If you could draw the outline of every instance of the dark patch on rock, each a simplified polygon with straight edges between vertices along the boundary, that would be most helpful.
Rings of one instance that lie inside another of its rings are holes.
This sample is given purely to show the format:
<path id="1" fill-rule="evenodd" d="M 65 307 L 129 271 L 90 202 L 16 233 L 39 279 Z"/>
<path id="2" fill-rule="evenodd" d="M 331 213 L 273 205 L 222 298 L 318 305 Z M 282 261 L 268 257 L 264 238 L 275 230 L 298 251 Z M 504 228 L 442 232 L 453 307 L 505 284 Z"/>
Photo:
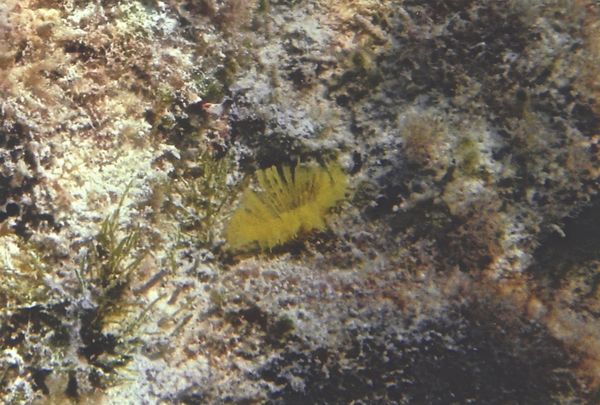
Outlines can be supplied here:
<path id="1" fill-rule="evenodd" d="M 264 366 L 260 372 L 260 377 L 276 386 L 269 399 L 270 404 L 418 403 L 437 404 L 459 403 L 516 404 L 535 404 L 554 403 L 562 396 L 584 398 L 586 394 L 572 372 L 577 363 L 548 332 L 538 325 L 508 314 L 487 304 L 473 303 L 468 306 L 451 309 L 441 318 L 424 322 L 405 334 L 398 334 L 383 324 L 347 330 L 348 340 L 333 347 L 324 347 L 307 351 L 290 348 Z"/>
<path id="2" fill-rule="evenodd" d="M 563 279 L 567 276 L 571 270 L 578 268 L 586 262 L 600 259 L 600 198 L 596 197 L 590 205 L 572 217 L 566 219 L 562 228 L 564 236 L 555 231 L 548 233 L 541 241 L 540 245 L 534 252 L 535 264 L 528 270 L 537 277 L 551 280 L 551 285 L 558 287 Z"/>
<path id="3" fill-rule="evenodd" d="M 13 313 L 0 327 L 0 341 L 3 347 L 17 347 L 25 340 L 25 332 L 50 337 L 50 342 L 57 346 L 66 346 L 69 342 L 69 330 L 67 326 L 62 323 L 61 319 L 65 314 L 66 303 L 62 303 L 49 306 L 36 305 L 28 308 L 21 308 Z"/>
<path id="4" fill-rule="evenodd" d="M 33 137 L 29 128 L 18 122 L 11 123 L 4 121 L 0 133 L 0 168 L 6 167 L 1 172 L 0 176 L 0 222 L 12 217 L 16 219 L 13 228 L 16 234 L 24 238 L 29 238 L 34 230 L 42 226 L 48 226 L 57 232 L 60 228 L 51 214 L 44 212 L 37 207 L 33 195 L 34 188 L 39 185 L 38 168 L 39 159 L 34 153 L 31 144 Z M 16 167 L 22 167 L 28 170 L 24 173 L 20 172 Z M 2 204 L 7 204 L 3 209 Z M 22 201 L 31 201 L 26 203 Z"/>
<path id="5" fill-rule="evenodd" d="M 33 385 L 36 390 L 41 390 L 45 395 L 49 395 L 49 390 L 45 382 L 46 377 L 51 373 L 51 370 L 45 369 L 35 369 L 31 371 L 31 375 L 34 383 Z"/>

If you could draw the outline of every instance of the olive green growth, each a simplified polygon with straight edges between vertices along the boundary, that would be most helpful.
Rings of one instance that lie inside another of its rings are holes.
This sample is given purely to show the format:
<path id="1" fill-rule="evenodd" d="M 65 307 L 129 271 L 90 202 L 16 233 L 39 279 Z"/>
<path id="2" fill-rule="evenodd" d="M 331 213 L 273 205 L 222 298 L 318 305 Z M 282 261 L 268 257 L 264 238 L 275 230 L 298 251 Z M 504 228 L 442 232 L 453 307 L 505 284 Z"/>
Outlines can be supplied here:
<path id="1" fill-rule="evenodd" d="M 0 312 L 7 308 L 12 308 L 27 307 L 33 305 L 37 302 L 42 302 L 47 301 L 50 297 L 50 290 L 44 279 L 49 272 L 48 266 L 43 260 L 39 251 L 30 243 L 26 242 L 14 237 L 13 240 L 18 247 L 19 253 L 14 255 L 11 259 L 12 265 L 0 261 L 0 269 L 2 277 L 2 283 L 0 287 Z"/>
<path id="2" fill-rule="evenodd" d="M 260 13 L 268 13 L 270 10 L 270 5 L 269 0 L 259 0 L 257 6 L 257 11 Z"/>
<path id="3" fill-rule="evenodd" d="M 477 176 L 479 173 L 481 165 L 481 154 L 474 139 L 467 137 L 460 141 L 457 148 L 458 166 L 462 173 L 468 176 Z"/>
<path id="4" fill-rule="evenodd" d="M 93 305 L 80 314 L 81 329 L 80 334 L 83 345 L 79 351 L 98 371 L 102 386 L 111 385 L 118 382 L 116 373 L 117 369 L 127 364 L 131 357 L 130 354 L 136 344 L 137 338 L 134 333 L 150 308 L 154 303 L 145 306 L 139 302 L 135 302 L 131 296 L 127 294 L 133 276 L 145 254 L 140 248 L 141 234 L 137 228 L 128 229 L 120 224 L 119 218 L 125 195 L 124 195 L 115 211 L 104 220 L 97 235 L 89 244 L 88 253 L 84 259 L 78 276 L 83 290 L 91 297 Z"/>
<path id="5" fill-rule="evenodd" d="M 130 275 L 139 265 L 143 255 L 134 256 L 134 253 L 140 239 L 140 232 L 136 229 L 130 230 L 120 239 L 119 234 L 123 231 L 119 224 L 119 219 L 124 196 L 116 210 L 103 221 L 101 228 L 94 241 L 84 261 L 81 275 L 88 280 L 104 294 L 129 282 Z M 82 277 L 81 282 L 85 285 L 86 283 Z"/>
<path id="6" fill-rule="evenodd" d="M 236 194 L 236 185 L 227 185 L 228 174 L 232 171 L 233 163 L 231 157 L 226 155 L 217 159 L 212 151 L 207 149 L 200 152 L 192 164 L 193 170 L 190 171 L 188 167 L 180 167 L 176 169 L 175 178 L 169 185 L 168 196 L 168 207 L 167 211 L 174 220 L 180 224 L 178 232 L 192 237 L 202 246 L 211 248 L 219 235 L 220 229 L 219 224 L 224 215 L 225 207 L 230 206 Z"/>

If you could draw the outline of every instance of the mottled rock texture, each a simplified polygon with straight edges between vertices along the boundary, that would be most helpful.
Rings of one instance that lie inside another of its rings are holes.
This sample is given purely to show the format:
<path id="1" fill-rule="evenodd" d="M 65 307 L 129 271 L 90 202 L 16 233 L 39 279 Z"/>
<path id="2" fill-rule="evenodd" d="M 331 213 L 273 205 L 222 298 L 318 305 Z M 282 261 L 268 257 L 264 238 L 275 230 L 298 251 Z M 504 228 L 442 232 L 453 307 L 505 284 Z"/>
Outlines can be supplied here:
<path id="1" fill-rule="evenodd" d="M 302 404 L 595 403 L 600 401 L 600 151 L 600 9 L 594 2 L 539 0 L 422 0 L 418 1 L 324 0 L 106 0 L 5 0 L 0 6 L 0 399 L 7 404 L 105 403 L 110 404 Z M 246 189 L 256 189 L 256 172 L 282 173 L 285 167 L 339 165 L 350 183 L 346 197 L 325 213 L 326 226 L 309 227 L 275 246 L 231 249 L 225 230 Z"/>

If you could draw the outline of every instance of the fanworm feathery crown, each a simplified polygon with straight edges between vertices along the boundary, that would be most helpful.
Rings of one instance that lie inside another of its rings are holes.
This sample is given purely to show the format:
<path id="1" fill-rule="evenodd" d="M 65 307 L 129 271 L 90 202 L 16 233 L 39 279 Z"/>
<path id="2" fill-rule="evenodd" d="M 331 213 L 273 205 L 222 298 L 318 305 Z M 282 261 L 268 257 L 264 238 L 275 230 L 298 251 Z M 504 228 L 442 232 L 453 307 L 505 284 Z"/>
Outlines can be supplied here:
<path id="1" fill-rule="evenodd" d="M 326 228 L 325 217 L 329 209 L 344 197 L 347 186 L 347 178 L 339 164 L 333 163 L 323 167 L 316 165 L 299 165 L 293 168 L 286 166 L 279 168 L 273 166 L 264 170 L 259 170 L 256 174 L 258 191 L 248 189 L 243 196 L 241 204 L 230 220 L 225 236 L 230 246 L 235 249 L 257 246 L 262 249 L 269 249 L 286 242 L 305 232 Z"/>

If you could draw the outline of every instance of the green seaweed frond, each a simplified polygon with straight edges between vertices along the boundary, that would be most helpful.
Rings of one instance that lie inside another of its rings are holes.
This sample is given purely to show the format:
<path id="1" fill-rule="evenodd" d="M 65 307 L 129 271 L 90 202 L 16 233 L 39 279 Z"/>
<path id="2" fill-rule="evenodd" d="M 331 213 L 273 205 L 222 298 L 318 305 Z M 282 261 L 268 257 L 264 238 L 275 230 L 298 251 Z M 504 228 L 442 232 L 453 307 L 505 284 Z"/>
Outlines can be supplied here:
<path id="1" fill-rule="evenodd" d="M 82 309 L 80 316 L 81 326 L 80 334 L 83 345 L 79 351 L 97 369 L 99 385 L 111 385 L 112 380 L 118 381 L 116 370 L 127 364 L 131 357 L 131 352 L 140 338 L 134 334 L 155 302 L 145 305 L 128 292 L 134 273 L 139 267 L 146 253 L 141 247 L 141 233 L 139 229 L 125 227 L 120 222 L 120 217 L 127 190 L 122 197 L 116 210 L 104 220 L 96 237 L 90 241 L 88 252 L 82 263 L 81 270 L 78 276 L 85 295 L 86 291 L 92 300 L 89 308 Z"/>
<path id="2" fill-rule="evenodd" d="M 120 214 L 126 193 L 125 193 L 114 212 L 103 221 L 99 232 L 96 236 L 84 261 L 82 275 L 104 293 L 112 290 L 121 285 L 128 284 L 131 272 L 138 267 L 143 257 L 141 254 L 135 255 L 135 250 L 140 240 L 140 233 L 138 229 L 128 230 L 122 230 L 119 222 Z M 84 278 L 80 279 L 85 288 Z"/>
<path id="3" fill-rule="evenodd" d="M 231 172 L 233 164 L 231 157 L 227 155 L 220 158 L 213 157 L 213 152 L 208 149 L 198 153 L 195 163 L 198 175 L 191 176 L 178 171 L 173 182 L 169 186 L 169 204 L 171 216 L 180 224 L 178 232 L 191 237 L 202 246 L 212 248 L 219 231 L 219 224 L 225 212 L 224 208 L 232 203 L 235 193 L 235 186 L 227 185 L 227 176 Z"/>
<path id="4" fill-rule="evenodd" d="M 265 250 L 285 243 L 304 233 L 315 230 L 322 230 L 326 228 L 325 217 L 329 210 L 345 197 L 347 186 L 347 177 L 338 163 L 331 163 L 324 167 L 317 165 L 299 165 L 293 168 L 286 166 L 280 168 L 272 167 L 256 172 L 258 191 L 248 189 L 244 194 L 241 205 L 232 216 L 226 231 L 226 239 L 232 249 L 242 249 L 256 247 Z"/>

